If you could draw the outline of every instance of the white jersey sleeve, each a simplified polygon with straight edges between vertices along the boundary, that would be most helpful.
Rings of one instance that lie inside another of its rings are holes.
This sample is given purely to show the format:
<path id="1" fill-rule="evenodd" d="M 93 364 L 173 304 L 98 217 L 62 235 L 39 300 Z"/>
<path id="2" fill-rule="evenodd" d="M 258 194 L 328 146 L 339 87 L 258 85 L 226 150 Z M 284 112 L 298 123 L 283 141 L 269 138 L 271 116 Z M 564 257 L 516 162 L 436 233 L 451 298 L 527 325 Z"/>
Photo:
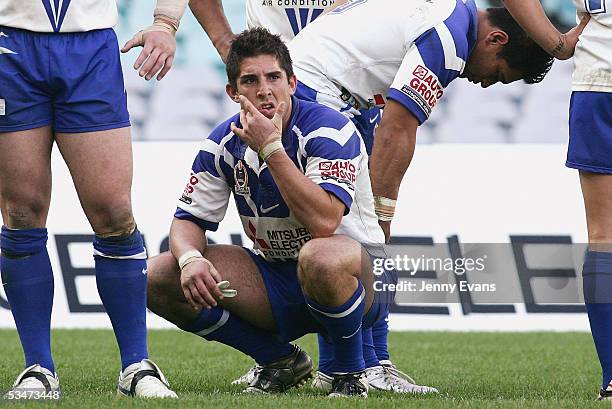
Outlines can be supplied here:
<path id="1" fill-rule="evenodd" d="M 117 22 L 118 14 L 115 0 L 0 0 L 0 26 L 4 26 L 38 32 L 80 32 L 113 27 Z"/>
<path id="2" fill-rule="evenodd" d="M 229 202 L 231 191 L 218 162 L 223 159 L 222 152 L 223 145 L 214 141 L 214 132 L 210 138 L 206 139 L 202 148 L 193 162 L 191 175 L 183 193 L 178 202 L 178 207 L 174 216 L 179 219 L 189 220 L 195 223 L 205 230 L 210 231 L 216 231 L 220 221 L 224 218 Z"/>
<path id="3" fill-rule="evenodd" d="M 589 13 L 591 18 L 580 37 L 574 54 L 575 69 L 573 79 L 573 91 L 612 92 L 612 0 L 573 0 L 579 13 Z"/>

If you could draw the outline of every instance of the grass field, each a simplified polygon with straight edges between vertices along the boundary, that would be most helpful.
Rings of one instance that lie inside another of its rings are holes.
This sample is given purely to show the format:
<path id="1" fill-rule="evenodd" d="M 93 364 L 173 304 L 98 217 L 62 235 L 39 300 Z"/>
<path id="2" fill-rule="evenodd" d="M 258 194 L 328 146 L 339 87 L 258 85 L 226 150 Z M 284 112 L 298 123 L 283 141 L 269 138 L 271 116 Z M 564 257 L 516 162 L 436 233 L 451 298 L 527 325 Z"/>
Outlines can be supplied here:
<path id="1" fill-rule="evenodd" d="M 104 330 L 55 330 L 52 337 L 54 356 L 61 381 L 63 394 L 59 403 L 45 403 L 64 408 L 98 407 L 187 408 L 366 408 L 565 408 L 608 407 L 608 402 L 594 402 L 600 377 L 600 370 L 590 335 L 586 333 L 458 333 L 439 332 L 391 333 L 390 344 L 394 362 L 421 383 L 437 387 L 441 393 L 437 396 L 419 397 L 373 392 L 368 399 L 330 399 L 308 386 L 280 396 L 253 396 L 240 394 L 241 388 L 230 385 L 230 381 L 244 372 L 252 363 L 250 359 L 220 344 L 206 342 L 192 335 L 168 330 L 149 331 L 150 356 L 161 366 L 173 388 L 180 395 L 181 401 L 151 401 L 116 397 L 115 393 L 119 360 L 112 332 Z M 7 391 L 24 362 L 16 331 L 2 330 L 0 334 L 0 391 Z M 300 340 L 300 344 L 316 359 L 316 340 L 313 335 Z M 0 407 L 34 407 L 37 403 L 3 403 L 0 399 Z"/>

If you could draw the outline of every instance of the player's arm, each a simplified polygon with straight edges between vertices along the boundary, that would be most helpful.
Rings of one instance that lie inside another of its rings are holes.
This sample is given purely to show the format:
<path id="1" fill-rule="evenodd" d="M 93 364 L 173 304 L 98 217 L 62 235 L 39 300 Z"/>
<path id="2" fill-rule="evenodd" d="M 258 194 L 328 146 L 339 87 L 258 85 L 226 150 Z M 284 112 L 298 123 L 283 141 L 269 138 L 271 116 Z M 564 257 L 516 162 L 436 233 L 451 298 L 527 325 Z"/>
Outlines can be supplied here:
<path id="1" fill-rule="evenodd" d="M 578 25 L 563 35 L 558 31 L 547 17 L 539 0 L 503 0 L 505 6 L 516 20 L 536 43 L 537 43 L 553 57 L 563 60 L 570 58 L 572 56 L 579 37 L 590 18 L 588 15 L 583 17 Z"/>
<path id="2" fill-rule="evenodd" d="M 343 202 L 333 194 L 326 191 L 307 177 L 298 169 L 285 152 L 281 140 L 282 116 L 287 108 L 285 103 L 281 103 L 278 108 L 273 120 L 268 119 L 255 108 L 244 96 L 240 96 L 240 102 L 242 107 L 240 121 L 243 128 L 239 128 L 232 124 L 232 131 L 248 144 L 253 149 L 257 151 L 262 159 L 266 162 L 283 198 L 297 219 L 309 230 L 313 237 L 329 237 L 334 233 L 340 223 L 346 208 Z"/>
<path id="3" fill-rule="evenodd" d="M 227 56 L 230 48 L 231 42 L 235 36 L 231 28 L 224 12 L 221 0 L 190 0 L 189 7 L 199 23 L 205 31 L 219 54 L 223 62 L 226 63 Z"/>
<path id="4" fill-rule="evenodd" d="M 161 80 L 171 68 L 176 50 L 176 42 L 175 37 L 181 19 L 187 6 L 189 0 L 157 0 L 156 6 L 154 12 L 154 21 L 152 25 L 136 33 L 123 47 L 121 51 L 125 53 L 134 47 L 142 46 L 143 49 L 137 58 L 134 64 L 134 69 L 139 71 L 139 75 L 148 81 L 157 74 L 157 81 Z"/>
<path id="5" fill-rule="evenodd" d="M 379 218 L 379 222 L 385 234 L 386 242 L 390 236 L 390 225 L 393 214 L 394 201 L 397 199 L 401 182 L 412 159 L 414 153 L 416 141 L 416 134 L 419 123 L 413 114 L 399 103 L 393 100 L 388 100 L 384 110 L 384 114 L 380 124 L 377 129 L 370 161 L 370 173 L 373 193 L 375 198 L 376 211 Z"/>

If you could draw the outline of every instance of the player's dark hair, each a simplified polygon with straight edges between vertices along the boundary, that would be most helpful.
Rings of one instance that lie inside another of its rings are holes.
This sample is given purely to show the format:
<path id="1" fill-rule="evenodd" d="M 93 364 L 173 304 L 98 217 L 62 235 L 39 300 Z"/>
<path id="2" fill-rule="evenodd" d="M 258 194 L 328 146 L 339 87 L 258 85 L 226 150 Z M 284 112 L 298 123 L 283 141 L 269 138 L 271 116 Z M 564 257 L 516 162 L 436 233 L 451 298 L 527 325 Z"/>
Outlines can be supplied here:
<path id="1" fill-rule="evenodd" d="M 243 59 L 263 55 L 273 55 L 277 60 L 281 69 L 285 71 L 288 79 L 293 75 L 292 62 L 288 48 L 279 36 L 271 33 L 266 28 L 257 27 L 242 32 L 233 39 L 227 58 L 226 69 L 227 77 L 229 82 L 232 87 L 237 88 L 237 80 L 240 74 L 240 67 Z"/>
<path id="2" fill-rule="evenodd" d="M 527 34 L 519 25 L 505 8 L 487 8 L 489 22 L 494 26 L 502 30 L 508 34 L 509 40 L 498 55 L 506 60 L 510 68 L 515 69 L 523 73 L 523 80 L 529 84 L 538 83 L 542 81 L 552 66 L 554 59 L 527 35 Z"/>

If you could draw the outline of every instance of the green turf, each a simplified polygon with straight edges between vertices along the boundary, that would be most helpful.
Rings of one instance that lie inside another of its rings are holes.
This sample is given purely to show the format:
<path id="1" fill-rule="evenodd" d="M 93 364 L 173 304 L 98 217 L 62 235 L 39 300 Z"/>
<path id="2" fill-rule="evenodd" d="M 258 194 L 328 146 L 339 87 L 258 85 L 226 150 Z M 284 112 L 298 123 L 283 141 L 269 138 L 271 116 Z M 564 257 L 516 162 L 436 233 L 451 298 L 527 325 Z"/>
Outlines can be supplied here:
<path id="1" fill-rule="evenodd" d="M 437 387 L 441 393 L 437 396 L 417 397 L 377 392 L 372 392 L 368 399 L 330 399 L 308 386 L 280 396 L 246 396 L 240 394 L 241 387 L 230 386 L 230 381 L 243 373 L 252 363 L 250 359 L 220 344 L 206 342 L 197 337 L 177 331 L 149 331 L 150 355 L 160 366 L 181 398 L 179 402 L 120 398 L 115 395 L 119 359 L 112 332 L 103 330 L 54 330 L 52 337 L 54 356 L 61 381 L 63 395 L 59 403 L 46 403 L 52 406 L 71 408 L 84 407 L 125 407 L 168 408 L 172 407 L 225 408 L 402 408 L 560 408 L 607 407 L 606 403 L 593 402 L 601 375 L 590 334 L 584 333 L 455 333 L 441 332 L 393 333 L 389 336 L 393 361 L 421 383 Z M 7 390 L 24 363 L 16 331 L 2 330 L 0 334 L 0 390 Z M 310 335 L 299 342 L 316 360 L 316 338 Z M 0 406 L 16 407 L 37 405 L 0 402 Z"/>

